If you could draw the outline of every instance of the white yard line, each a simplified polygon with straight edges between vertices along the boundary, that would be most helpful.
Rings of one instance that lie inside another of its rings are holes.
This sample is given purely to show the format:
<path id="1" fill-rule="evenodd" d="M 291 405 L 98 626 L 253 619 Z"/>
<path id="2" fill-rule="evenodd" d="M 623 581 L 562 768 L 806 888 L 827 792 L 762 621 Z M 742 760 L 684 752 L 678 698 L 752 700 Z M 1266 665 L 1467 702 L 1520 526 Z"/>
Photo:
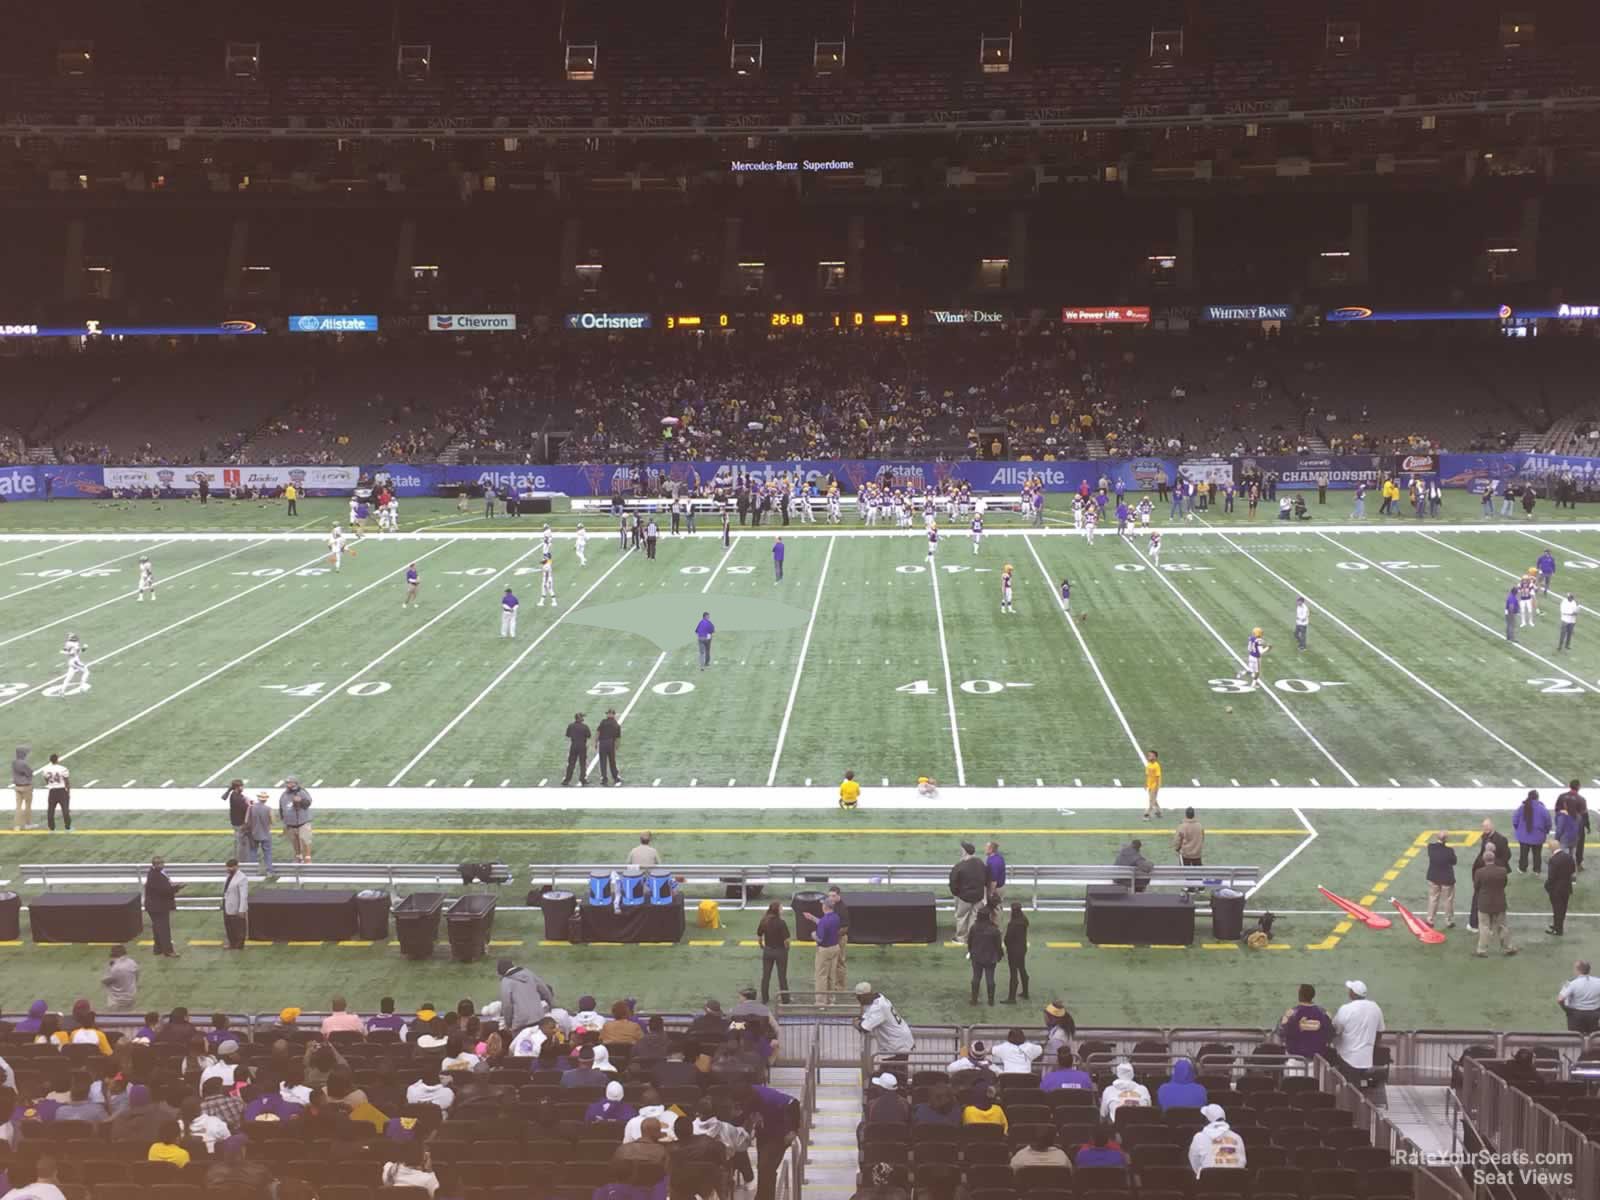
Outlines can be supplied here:
<path id="1" fill-rule="evenodd" d="M 1060 597 L 1058 586 L 1047 570 L 1035 546 L 1033 538 L 1029 537 L 1024 541 L 1044 578 L 1049 591 L 1075 637 L 1086 660 L 1102 689 L 1117 719 L 1134 750 L 1141 768 L 1145 761 L 1144 751 L 1133 731 L 1076 622 Z"/>
<path id="2" fill-rule="evenodd" d="M 573 612 L 620 566 L 635 553 L 630 549 L 622 554 L 566 609 L 503 669 L 410 760 L 395 775 L 388 783 L 392 788 L 463 720 L 539 646 Z"/>
<path id="3" fill-rule="evenodd" d="M 1519 528 L 1516 532 L 1540 544 L 1554 548 L 1590 563 L 1600 564 L 1600 556 L 1576 550 L 1547 538 L 1535 537 L 1533 533 Z"/>
<path id="4" fill-rule="evenodd" d="M 1424 531 L 1419 530 L 1417 534 L 1429 541 L 1507 577 L 1520 580 L 1523 576 L 1519 572 L 1503 567 L 1496 563 L 1483 559 L 1449 543 L 1441 540 Z M 1592 615 L 1600 616 L 1600 612 L 1580 604 L 1580 608 Z M 1562 547 L 1556 546 L 1566 553 L 1574 553 Z M 1557 614 L 1551 613 L 1552 618 Z"/>
<path id="5" fill-rule="evenodd" d="M 1252 898 L 1258 893 L 1280 872 L 1286 867 L 1316 840 L 1318 832 L 1298 806 L 1291 810 L 1307 832 L 1307 836 L 1299 843 L 1273 867 L 1266 872 L 1246 893 L 1246 899 Z"/>
<path id="6" fill-rule="evenodd" d="M 419 526 L 412 532 L 423 533 L 464 523 L 468 523 L 485 519 L 480 513 L 444 521 L 432 522 Z"/>
<path id="7" fill-rule="evenodd" d="M 0 561 L 0 567 L 45 555 L 67 548 L 81 544 L 81 539 L 74 539 L 10 559 Z"/>
<path id="8" fill-rule="evenodd" d="M 1381 564 L 1353 550 L 1325 534 L 1318 534 L 1325 540 L 1359 560 L 1365 562 L 1441 607 L 1494 636 L 1497 641 L 1504 641 L 1503 630 L 1493 627 L 1438 597 Z M 1520 641 L 1506 643 L 1513 648 L 1539 661 L 1551 669 L 1575 681 L 1587 691 L 1600 693 L 1600 687 L 1596 687 L 1583 676 L 1569 671 L 1534 651 Z"/>
<path id="9" fill-rule="evenodd" d="M 401 569 L 384 574 L 372 582 L 338 600 L 253 648 L 192 681 L 181 688 L 62 755 L 64 760 L 97 744 L 177 699 L 202 686 L 234 667 L 370 591 L 389 582 Z M 212 607 L 218 607 L 291 576 L 292 570 L 246 590 Z M 417 557 L 418 562 L 448 547 L 447 543 Z M 311 563 L 321 561 L 324 556 L 320 553 Z"/>
<path id="10" fill-rule="evenodd" d="M 640 698 L 644 695 L 656 673 L 668 658 L 668 652 L 664 651 L 659 654 L 644 678 L 632 694 L 618 718 L 619 725 L 624 724 Z M 591 758 L 587 767 L 587 772 L 593 772 L 599 760 L 599 755 L 597 751 Z"/>
<path id="11" fill-rule="evenodd" d="M 1545 776 L 1551 783 L 1559 785 L 1562 781 L 1554 774 L 1541 766 L 1475 718 L 1454 701 L 1418 676 L 1401 662 L 1369 640 L 1325 606 L 1230 539 L 1224 538 L 1225 542 L 1247 558 L 1259 568 L 1297 596 L 1304 596 L 1310 606 L 1327 617 L 1346 633 L 1353 637 L 1432 696 L 1531 768 Z"/>
<path id="12" fill-rule="evenodd" d="M 957 774 L 957 786 L 965 786 L 965 770 L 955 704 L 952 676 L 947 641 L 943 618 L 938 575 L 939 571 L 936 563 L 930 561 L 928 568 L 934 599 L 939 642 L 944 675 L 944 685 Z"/>
<path id="13" fill-rule="evenodd" d="M 297 711 L 289 718 L 201 781 L 198 786 L 205 787 L 248 758 L 329 700 L 344 693 L 345 688 L 361 681 L 365 675 L 407 644 L 487 588 L 505 577 L 508 573 L 536 553 L 542 553 L 542 546 L 534 546 L 477 585 L 339 683 L 334 685 L 328 692 Z"/>
<path id="14" fill-rule="evenodd" d="M 0 640 L 0 648 L 32 635 L 75 620 L 99 609 L 138 595 L 138 588 L 74 612 L 50 622 Z M 157 581 L 155 585 L 158 590 L 164 585 L 193 572 L 260 547 L 267 543 L 258 541 L 185 569 Z"/>
<path id="15" fill-rule="evenodd" d="M 742 539 L 738 538 L 731 538 L 729 546 L 721 557 L 702 588 L 702 594 L 708 594 L 718 574 L 732 555 Z M 830 553 L 832 543 L 830 541 Z"/>
<path id="16" fill-rule="evenodd" d="M 1121 539 L 1145 565 L 1146 569 L 1167 587 L 1224 649 L 1230 658 L 1242 668 L 1245 662 L 1234 650 L 1231 645 L 1192 604 L 1176 585 L 1140 551 L 1133 539 Z M 1280 709 L 1351 786 L 1359 786 L 1356 779 L 1328 750 L 1281 698 L 1271 686 L 1261 689 Z"/>
<path id="17" fill-rule="evenodd" d="M 72 571 L 70 574 L 59 576 L 1 595 L 0 602 L 72 579 L 81 577 L 84 572 L 102 569 L 111 564 L 142 554 L 147 554 L 164 546 L 173 544 L 169 541 L 162 541 L 128 553 L 119 555 L 87 567 Z M 137 540 L 148 540 L 147 536 Z"/>
<path id="18" fill-rule="evenodd" d="M 94 667 L 209 614 L 265 587 L 271 586 L 290 576 L 296 571 L 314 565 L 322 559 L 320 555 L 299 566 L 287 569 L 282 575 L 276 576 L 231 595 L 215 603 L 94 658 L 88 660 L 88 666 Z M 0 708 L 17 702 L 48 687 L 58 680 L 65 678 L 64 674 L 60 676 L 52 675 L 43 683 L 34 686 L 16 695 L 0 701 Z"/>
<path id="19" fill-rule="evenodd" d="M 805 630 L 801 648 L 781 722 L 767 781 L 768 787 L 774 784 L 796 700 L 824 589 L 831 559 L 837 539 L 830 537 L 820 573 L 816 590 Z M 959 763 L 959 747 L 957 751 Z"/>

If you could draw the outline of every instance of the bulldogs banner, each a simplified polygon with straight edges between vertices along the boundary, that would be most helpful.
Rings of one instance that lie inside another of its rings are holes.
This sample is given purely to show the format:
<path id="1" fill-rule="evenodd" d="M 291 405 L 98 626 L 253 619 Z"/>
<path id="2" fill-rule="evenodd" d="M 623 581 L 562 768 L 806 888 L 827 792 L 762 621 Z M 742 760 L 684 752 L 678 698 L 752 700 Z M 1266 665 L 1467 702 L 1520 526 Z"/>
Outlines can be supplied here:
<path id="1" fill-rule="evenodd" d="M 200 477 L 204 476 L 213 491 L 224 492 L 231 488 L 276 490 L 292 483 L 305 495 L 345 494 L 355 487 L 361 470 L 355 466 L 306 466 L 195 465 L 187 466 L 103 467 L 103 483 L 108 490 L 125 491 L 152 489 L 162 492 L 190 492 L 198 490 Z"/>

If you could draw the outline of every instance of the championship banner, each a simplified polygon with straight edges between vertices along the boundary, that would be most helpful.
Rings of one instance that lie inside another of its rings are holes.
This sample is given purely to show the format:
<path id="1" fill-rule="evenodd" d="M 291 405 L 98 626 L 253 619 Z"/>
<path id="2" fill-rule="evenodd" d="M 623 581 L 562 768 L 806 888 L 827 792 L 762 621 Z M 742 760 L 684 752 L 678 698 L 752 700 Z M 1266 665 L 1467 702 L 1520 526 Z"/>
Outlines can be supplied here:
<path id="1" fill-rule="evenodd" d="M 1236 479 L 1248 474 L 1274 475 L 1280 489 L 1307 489 L 1317 487 L 1321 478 L 1326 477 L 1330 489 L 1353 489 L 1359 484 L 1375 487 L 1383 476 L 1379 456 L 1284 456 L 1246 455 L 1232 459 Z"/>
<path id="2" fill-rule="evenodd" d="M 276 490 L 292 483 L 305 495 L 349 492 L 355 487 L 359 477 L 359 468 L 355 466 L 300 466 L 197 465 L 180 467 L 162 466 L 103 467 L 103 482 L 108 489 L 123 491 L 151 489 L 162 492 L 198 492 L 200 476 L 204 476 L 213 492 L 225 492 L 229 489 Z"/>

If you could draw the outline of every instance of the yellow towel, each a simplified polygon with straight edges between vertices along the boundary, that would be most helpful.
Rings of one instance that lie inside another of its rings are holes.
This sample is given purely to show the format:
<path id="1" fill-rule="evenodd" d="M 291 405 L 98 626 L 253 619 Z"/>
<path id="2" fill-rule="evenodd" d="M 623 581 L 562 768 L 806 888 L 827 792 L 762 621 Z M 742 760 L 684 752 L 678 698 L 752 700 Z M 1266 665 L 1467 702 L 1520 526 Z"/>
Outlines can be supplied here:
<path id="1" fill-rule="evenodd" d="M 716 900 L 706 899 L 699 902 L 697 912 L 697 923 L 700 928 L 711 929 L 721 929 L 719 904 Z"/>

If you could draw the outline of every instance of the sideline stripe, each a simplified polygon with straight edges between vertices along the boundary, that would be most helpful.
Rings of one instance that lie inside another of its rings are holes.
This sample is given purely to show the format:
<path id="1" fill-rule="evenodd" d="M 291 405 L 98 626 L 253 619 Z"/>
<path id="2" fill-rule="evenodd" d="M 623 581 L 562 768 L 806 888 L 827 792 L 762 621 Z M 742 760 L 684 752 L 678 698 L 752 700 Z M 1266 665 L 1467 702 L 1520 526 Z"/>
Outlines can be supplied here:
<path id="1" fill-rule="evenodd" d="M 385 583 L 395 572 L 385 572 L 376 580 L 351 593 L 291 627 L 196 679 L 164 698 L 150 705 L 62 755 L 63 761 L 93 746 L 176 699 L 205 684 L 233 667 L 373 589 Z M 238 593 L 211 607 L 216 608 L 291 576 L 291 570 Z M 446 543 L 418 557 L 418 561 L 446 548 Z M 319 562 L 323 557 L 320 553 L 311 563 Z M 137 641 L 122 649 L 138 645 Z M 207 608 L 196 617 L 212 610 Z M 140 642 L 156 635 L 152 633 Z"/>
<path id="2" fill-rule="evenodd" d="M 1046 568 L 1031 536 L 1024 540 L 1028 549 L 1038 566 L 1068 627 L 1073 633 L 1087 662 L 1099 683 L 1118 721 L 1132 745 L 1141 768 L 1146 761 L 1143 750 L 1110 687 L 1076 622 L 1060 596 L 1058 587 Z"/>
<path id="3" fill-rule="evenodd" d="M 630 548 L 622 554 L 603 572 L 598 576 L 570 607 L 566 609 L 539 633 L 537 637 L 504 668 L 403 767 L 388 783 L 393 788 L 502 682 L 553 632 L 619 567 L 630 559 L 636 551 Z"/>
<path id="4" fill-rule="evenodd" d="M 1562 782 L 1550 771 L 1542 767 L 1475 718 L 1458 704 L 1421 678 L 1401 662 L 1366 638 L 1324 605 L 1316 601 L 1284 577 L 1225 536 L 1224 542 L 1246 557 L 1260 569 L 1296 594 L 1305 596 L 1309 604 L 1328 617 L 1347 633 L 1355 638 L 1438 700 L 1534 770 L 1540 772 L 1554 785 Z"/>
<path id="5" fill-rule="evenodd" d="M 957 775 L 957 786 L 965 786 L 965 770 L 955 704 L 951 669 L 939 587 L 938 568 L 936 562 L 930 559 L 928 566 L 935 606 L 938 637 L 943 665 L 945 690 Z"/>
<path id="6" fill-rule="evenodd" d="M 1496 641 L 1504 640 L 1502 632 L 1415 584 L 1383 565 L 1343 545 L 1325 534 L 1318 534 L 1325 540 L 1347 553 L 1376 568 L 1384 574 L 1466 621 L 1493 635 Z M 1600 693 L 1600 689 L 1582 675 L 1570 671 L 1533 650 L 1521 641 L 1505 643 L 1574 681 L 1589 692 Z"/>
<path id="7" fill-rule="evenodd" d="M 815 625 L 836 540 L 830 536 L 820 573 L 792 682 L 780 725 L 767 781 L 768 787 L 774 784 L 785 743 Z M 959 746 L 957 752 L 959 762 Z"/>
<path id="8" fill-rule="evenodd" d="M 452 827 L 372 827 L 316 828 L 316 837 L 357 836 L 560 836 L 637 834 L 633 826 L 597 827 L 492 827 L 471 825 Z M 815 826 L 781 827 L 663 827 L 662 834 L 708 836 L 818 836 L 821 831 Z M 76 829 L 72 832 L 88 837 L 151 836 L 232 836 L 232 828 L 135 828 L 113 829 Z M 989 831 L 994 835 L 1107 836 L 1132 836 L 1151 833 L 1151 825 L 1136 828 L 996 828 Z M 936 828 L 910 827 L 854 827 L 827 831 L 827 836 L 947 836 L 971 833 L 968 827 Z M 1303 836 L 1306 830 L 1293 828 L 1235 829 L 1206 829 L 1207 836 Z M 48 836 L 49 830 L 0 830 L 0 835 L 28 838 Z"/>
<path id="9" fill-rule="evenodd" d="M 1235 652 L 1230 644 L 1190 602 L 1180 589 L 1169 579 L 1165 572 L 1154 566 L 1131 539 L 1122 539 L 1135 555 L 1179 600 L 1213 636 L 1232 659 L 1242 667 L 1246 664 Z M 1352 787 L 1359 786 L 1358 782 L 1312 733 L 1276 692 L 1276 688 L 1266 687 L 1264 692 L 1311 742 Z"/>
<path id="10" fill-rule="evenodd" d="M 449 605 L 308 705 L 300 709 L 289 718 L 199 783 L 203 787 L 213 784 L 216 779 L 259 750 L 327 701 L 339 695 L 390 656 L 438 622 L 542 548 L 534 546 L 499 571 L 488 577 Z"/>

